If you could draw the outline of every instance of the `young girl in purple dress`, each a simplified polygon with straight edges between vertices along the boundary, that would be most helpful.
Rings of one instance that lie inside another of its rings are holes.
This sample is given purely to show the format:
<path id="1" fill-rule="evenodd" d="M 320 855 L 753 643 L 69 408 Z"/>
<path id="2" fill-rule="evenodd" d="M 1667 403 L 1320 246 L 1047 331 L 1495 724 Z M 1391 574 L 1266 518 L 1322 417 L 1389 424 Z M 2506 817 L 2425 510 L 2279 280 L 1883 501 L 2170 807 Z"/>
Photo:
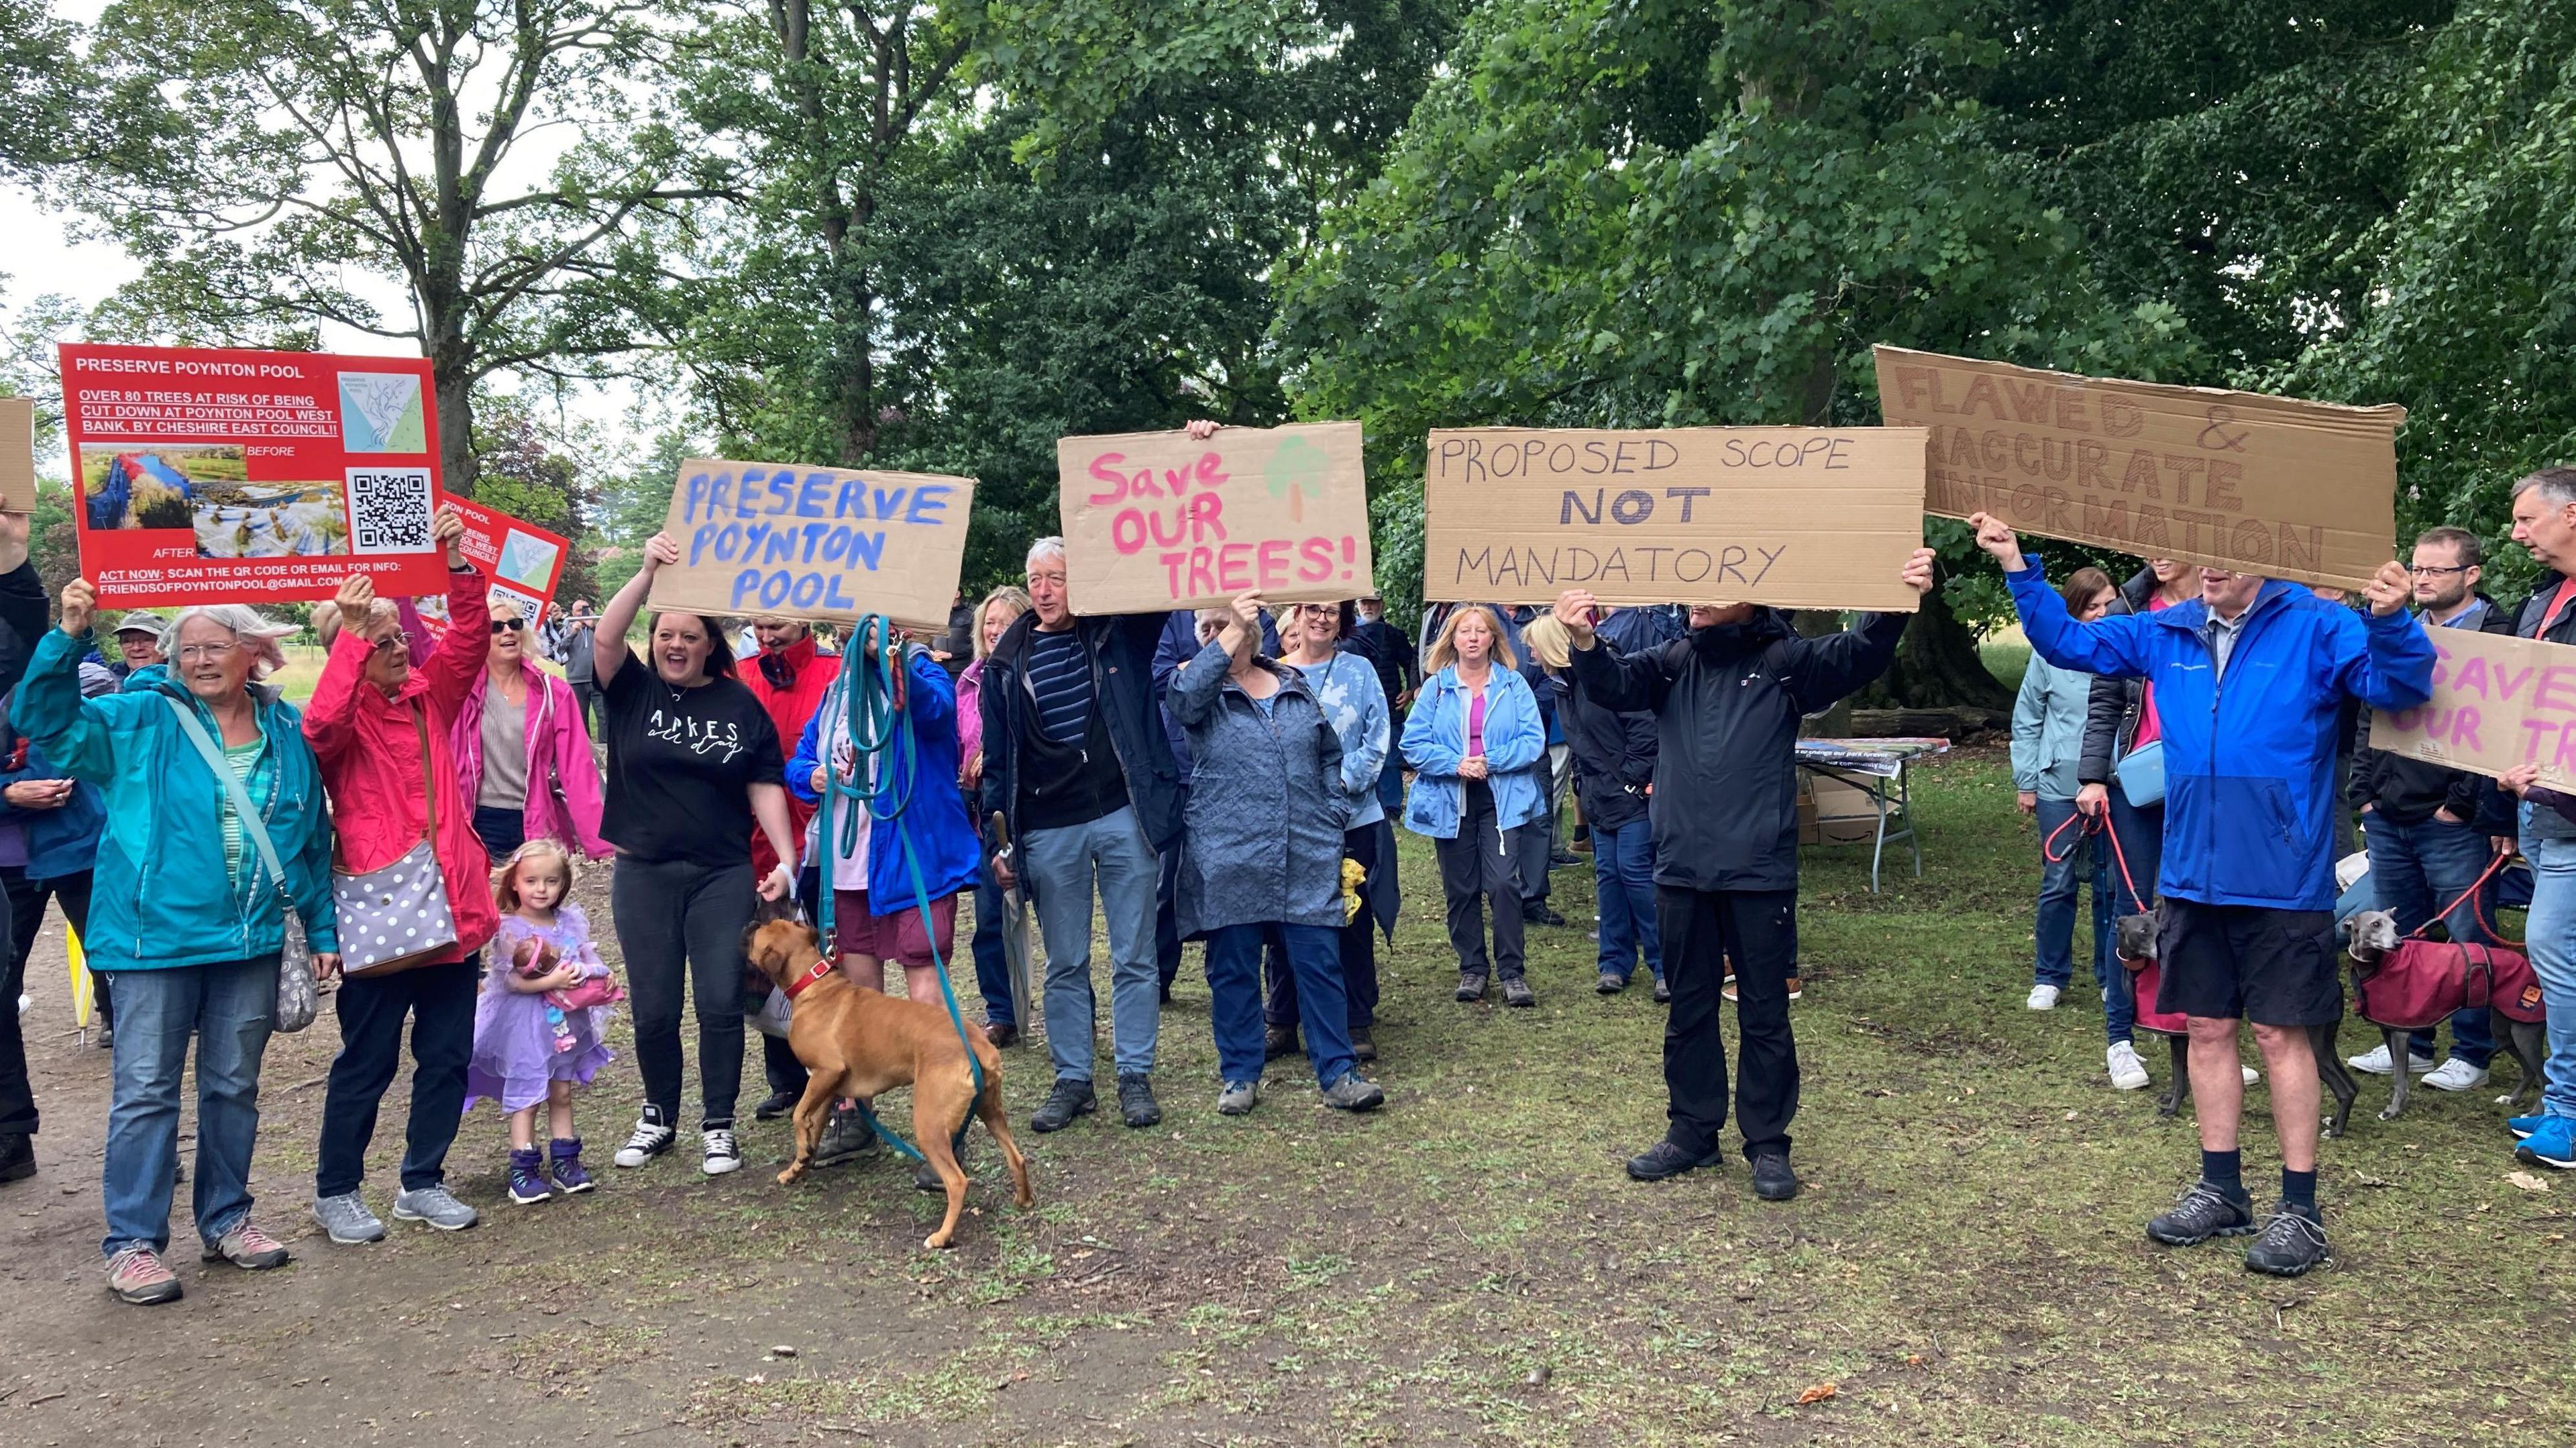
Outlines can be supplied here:
<path id="1" fill-rule="evenodd" d="M 491 964 L 479 998 L 466 1108 L 489 1097 L 508 1115 L 512 1146 L 509 1184 L 512 1200 L 523 1205 L 544 1201 L 557 1190 L 569 1194 L 589 1191 L 596 1184 L 580 1163 L 581 1144 L 573 1125 L 572 1087 L 588 1084 L 612 1055 L 603 1044 L 606 1007 L 593 1001 L 617 998 L 610 972 L 595 950 L 585 912 L 568 899 L 574 865 L 565 849 L 551 839 L 527 841 L 495 871 L 493 888 L 502 919 L 490 953 Z M 549 1111 L 551 1179 L 535 1142 L 535 1111 L 542 1102 Z"/>

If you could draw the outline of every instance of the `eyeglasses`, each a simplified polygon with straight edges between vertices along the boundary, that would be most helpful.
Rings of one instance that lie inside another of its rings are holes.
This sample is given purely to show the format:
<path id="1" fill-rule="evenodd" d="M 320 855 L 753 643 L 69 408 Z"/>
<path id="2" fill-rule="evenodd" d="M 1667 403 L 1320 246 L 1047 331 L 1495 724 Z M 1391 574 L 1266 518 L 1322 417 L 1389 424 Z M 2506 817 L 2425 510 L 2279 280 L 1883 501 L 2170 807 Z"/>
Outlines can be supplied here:
<path id="1" fill-rule="evenodd" d="M 218 661 L 231 655 L 239 646 L 236 641 L 214 644 L 186 645 L 177 649 L 177 658 L 183 663 L 202 661 Z"/>
<path id="2" fill-rule="evenodd" d="M 1294 606 L 1294 612 L 1301 616 L 1310 617 L 1338 618 L 1340 605 L 1336 603 L 1307 603 Z"/>
<path id="3" fill-rule="evenodd" d="M 378 652 L 393 652 L 407 650 L 411 638 L 406 631 L 397 630 L 373 641 L 371 647 Z"/>
<path id="4" fill-rule="evenodd" d="M 2414 564 L 2410 566 L 2410 573 L 2419 576 L 2437 576 L 2467 572 L 2472 565 L 2445 566 Z"/>
<path id="5" fill-rule="evenodd" d="M 493 618 L 490 623 L 490 633 L 497 636 L 505 632 L 521 630 L 525 627 L 525 619 L 516 615 Z"/>

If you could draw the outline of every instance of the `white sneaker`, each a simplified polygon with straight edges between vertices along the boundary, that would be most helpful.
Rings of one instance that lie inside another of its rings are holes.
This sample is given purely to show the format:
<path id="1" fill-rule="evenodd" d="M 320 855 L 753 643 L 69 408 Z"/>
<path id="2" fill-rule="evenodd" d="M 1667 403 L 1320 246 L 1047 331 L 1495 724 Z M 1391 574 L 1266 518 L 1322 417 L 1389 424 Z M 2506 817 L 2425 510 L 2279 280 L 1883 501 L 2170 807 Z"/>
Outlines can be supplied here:
<path id="1" fill-rule="evenodd" d="M 2481 1088 L 2488 1084 L 2490 1072 L 2485 1068 L 2474 1067 L 2454 1055 L 2423 1078 L 2422 1084 L 2430 1088 L 2454 1092 Z"/>
<path id="2" fill-rule="evenodd" d="M 2109 1047 L 2106 1056 L 2111 1084 L 2115 1089 L 2125 1091 L 2145 1089 L 2150 1083 L 2148 1073 L 2131 1042 L 2119 1042 Z"/>
<path id="3" fill-rule="evenodd" d="M 2384 1042 L 2367 1053 L 2347 1059 L 2347 1065 L 2356 1071 L 2382 1076 L 2392 1074 L 2392 1055 Z M 2414 1055 L 2410 1050 L 2408 1065 L 2409 1073 L 2420 1075 L 2433 1071 L 2435 1064 L 2429 1056 Z"/>
<path id="4" fill-rule="evenodd" d="M 2026 1009 L 2033 1011 L 2050 1011 L 2055 1009 L 2062 990 L 2056 986 L 2043 983 L 2033 986 L 2026 1000 Z"/>
<path id="5" fill-rule="evenodd" d="M 713 1128 L 702 1131 L 702 1173 L 711 1177 L 732 1173 L 738 1169 L 741 1163 L 733 1131 L 728 1128 Z"/>
<path id="6" fill-rule="evenodd" d="M 620 1168 L 641 1167 L 657 1156 L 669 1150 L 674 1142 L 676 1134 L 673 1128 L 640 1118 L 631 1135 L 613 1156 L 613 1163 Z"/>
<path id="7" fill-rule="evenodd" d="M 2259 1083 L 2261 1079 L 2260 1072 L 2254 1068 L 2241 1065 L 2242 1083 L 2245 1087 L 2251 1087 Z"/>

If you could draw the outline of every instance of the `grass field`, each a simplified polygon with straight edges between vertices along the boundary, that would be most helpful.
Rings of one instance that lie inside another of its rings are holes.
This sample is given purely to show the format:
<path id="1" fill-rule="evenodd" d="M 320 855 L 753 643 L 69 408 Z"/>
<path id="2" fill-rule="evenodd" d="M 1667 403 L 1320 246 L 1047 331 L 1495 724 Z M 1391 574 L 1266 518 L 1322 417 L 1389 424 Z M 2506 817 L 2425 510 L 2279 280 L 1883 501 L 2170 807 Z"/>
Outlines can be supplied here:
<path id="1" fill-rule="evenodd" d="M 2403 1121 L 2376 1120 L 2385 1089 L 2367 1084 L 2351 1137 L 2324 1146 L 2321 1185 L 2336 1265 L 2296 1283 L 2249 1276 L 2238 1248 L 2158 1249 L 2139 1230 L 2195 1170 L 2193 1126 L 2105 1083 L 2100 1019 L 2079 990 L 2053 1015 L 2026 1012 L 2033 849 L 1996 751 L 1961 751 L 1919 777 L 1926 873 L 1868 893 L 1864 851 L 1809 850 L 1802 913 L 1800 1201 L 1755 1202 L 1740 1161 L 1656 1187 L 1626 1182 L 1619 1162 L 1661 1133 L 1660 1012 L 1643 991 L 1597 998 L 1582 928 L 1532 931 L 1536 1011 L 1453 1004 L 1429 855 L 1407 843 L 1407 915 L 1385 970 L 1383 1112 L 1357 1119 L 1321 1110 L 1301 1058 L 1274 1062 L 1258 1113 L 1221 1119 L 1196 952 L 1162 1024 L 1164 1125 L 1131 1133 L 1105 1115 L 1021 1144 L 1032 1154 L 1040 1206 L 1010 1209 L 990 1143 L 970 1147 L 977 1188 L 956 1251 L 921 1251 L 936 1206 L 882 1157 L 778 1188 L 785 1128 L 746 1125 L 746 1171 L 708 1183 L 685 1148 L 582 1199 L 520 1210 L 505 1204 L 500 1123 L 472 1117 L 449 1160 L 450 1181 L 491 1215 L 456 1238 L 403 1227 L 377 1248 L 331 1249 L 302 1218 L 329 1026 L 271 1047 L 260 1169 L 270 1225 L 303 1232 L 284 1283 L 188 1270 L 189 1303 L 144 1314 L 111 1307 L 96 1286 L 95 1135 L 51 1176 L 79 1194 L 10 1195 L 44 1245 L 19 1251 L 0 1348 L 28 1379 L 11 1441 L 143 1441 L 141 1426 L 215 1412 L 249 1441 L 493 1440 L 508 1426 L 614 1443 L 1535 1444 L 2565 1445 L 2575 1414 L 2569 1181 L 2519 1176 L 2489 1094 L 2418 1093 Z M 602 1157 L 623 1132 L 636 1093 L 630 1057 L 583 1100 L 583 1130 Z M 2261 1089 L 2248 1094 L 2247 1177 L 2267 1199 L 2277 1161 Z M 1048 1084 L 1040 1045 L 1003 1053 L 1016 1122 Z M 382 1210 L 399 1150 L 400 1085 L 378 1130 L 370 1190 Z M 1557 874 L 1558 908 L 1589 923 L 1589 870 Z M 62 1366 L 122 1356 L 155 1364 L 138 1380 Z M 53 1099 L 98 1065 L 49 1054 Z M 302 1377 L 309 1392 L 245 1390 Z"/>

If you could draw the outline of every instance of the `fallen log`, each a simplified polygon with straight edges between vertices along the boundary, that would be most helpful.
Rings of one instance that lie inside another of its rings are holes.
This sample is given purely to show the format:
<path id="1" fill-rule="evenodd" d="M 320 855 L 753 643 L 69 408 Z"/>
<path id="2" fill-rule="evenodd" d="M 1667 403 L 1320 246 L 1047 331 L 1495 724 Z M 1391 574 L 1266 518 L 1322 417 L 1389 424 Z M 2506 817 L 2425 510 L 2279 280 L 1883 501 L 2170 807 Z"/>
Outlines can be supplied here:
<path id="1" fill-rule="evenodd" d="M 1850 735 L 1857 738 L 1930 737 L 1946 738 L 1955 743 L 1972 743 L 1990 734 L 2006 732 L 2010 726 L 2007 714 L 1973 705 L 1944 708 L 1859 709 L 1852 711 Z"/>

